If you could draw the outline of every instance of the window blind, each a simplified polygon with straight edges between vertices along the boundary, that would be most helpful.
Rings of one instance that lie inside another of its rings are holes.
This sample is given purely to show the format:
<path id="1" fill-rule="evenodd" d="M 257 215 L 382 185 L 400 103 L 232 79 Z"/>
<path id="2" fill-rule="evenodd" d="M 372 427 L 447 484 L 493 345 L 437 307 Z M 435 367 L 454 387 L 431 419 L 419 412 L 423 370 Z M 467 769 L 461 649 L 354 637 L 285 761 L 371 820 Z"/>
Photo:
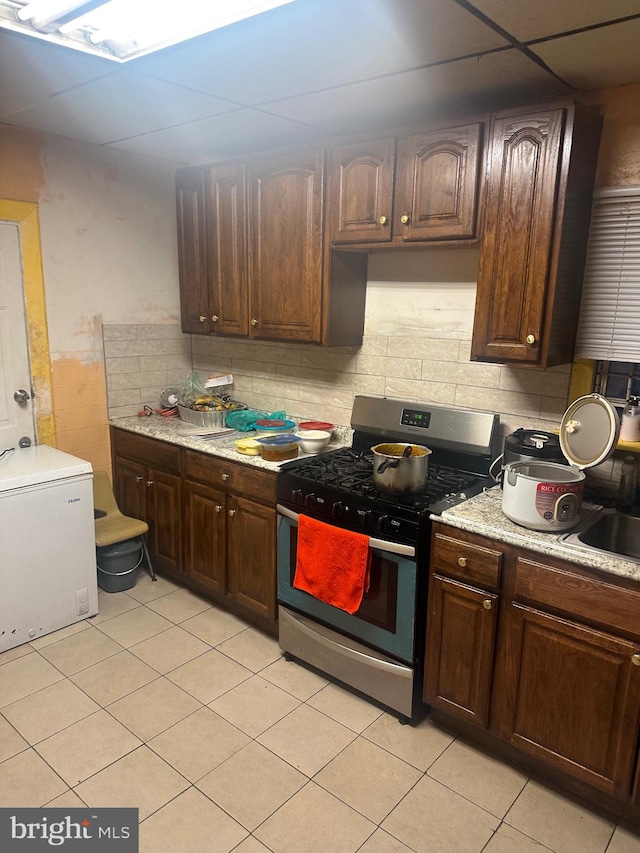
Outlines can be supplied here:
<path id="1" fill-rule="evenodd" d="M 608 188 L 597 191 L 594 197 L 575 355 L 579 358 L 600 359 L 612 361 L 640 362 L 640 187 Z"/>

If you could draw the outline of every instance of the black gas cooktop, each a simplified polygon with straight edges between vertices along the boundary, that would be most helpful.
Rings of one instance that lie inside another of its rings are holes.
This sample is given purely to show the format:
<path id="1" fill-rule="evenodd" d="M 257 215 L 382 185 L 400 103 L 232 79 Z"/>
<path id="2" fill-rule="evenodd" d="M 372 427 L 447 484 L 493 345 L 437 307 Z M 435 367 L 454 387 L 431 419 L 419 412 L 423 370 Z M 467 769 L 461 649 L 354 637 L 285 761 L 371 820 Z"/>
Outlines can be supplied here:
<path id="1" fill-rule="evenodd" d="M 317 518 L 345 522 L 351 527 L 393 536 L 408 541 L 415 541 L 430 513 L 439 514 L 446 509 L 478 493 L 486 486 L 493 485 L 491 478 L 485 475 L 429 461 L 427 485 L 420 494 L 405 496 L 395 496 L 380 492 L 373 484 L 373 454 L 347 447 L 282 464 L 277 479 L 277 498 L 280 503 Z"/>

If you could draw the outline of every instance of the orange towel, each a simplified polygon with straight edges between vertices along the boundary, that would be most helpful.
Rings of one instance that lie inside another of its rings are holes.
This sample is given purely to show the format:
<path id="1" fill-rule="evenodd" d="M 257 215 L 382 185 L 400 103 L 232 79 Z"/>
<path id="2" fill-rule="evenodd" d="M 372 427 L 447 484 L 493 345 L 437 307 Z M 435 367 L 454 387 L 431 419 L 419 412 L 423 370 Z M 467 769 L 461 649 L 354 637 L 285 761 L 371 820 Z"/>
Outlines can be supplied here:
<path id="1" fill-rule="evenodd" d="M 301 514 L 299 518 L 296 568 L 293 586 L 325 602 L 349 613 L 355 613 L 360 606 L 363 595 L 369 588 L 370 553 L 368 536 L 339 528 L 334 527 Z"/>

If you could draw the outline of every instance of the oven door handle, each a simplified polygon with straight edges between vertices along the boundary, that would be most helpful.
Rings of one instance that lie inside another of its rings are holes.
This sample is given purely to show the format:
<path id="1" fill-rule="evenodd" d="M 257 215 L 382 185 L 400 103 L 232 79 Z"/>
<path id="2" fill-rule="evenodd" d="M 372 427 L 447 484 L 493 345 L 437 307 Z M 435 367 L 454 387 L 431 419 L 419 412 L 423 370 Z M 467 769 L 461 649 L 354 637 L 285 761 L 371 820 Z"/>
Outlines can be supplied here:
<path id="1" fill-rule="evenodd" d="M 384 552 L 415 558 L 415 547 L 399 543 L 394 543 L 384 540 L 382 540 L 371 537 L 369 540 L 369 547 Z M 277 503 L 277 512 L 297 524 L 299 520 L 300 515 Z"/>

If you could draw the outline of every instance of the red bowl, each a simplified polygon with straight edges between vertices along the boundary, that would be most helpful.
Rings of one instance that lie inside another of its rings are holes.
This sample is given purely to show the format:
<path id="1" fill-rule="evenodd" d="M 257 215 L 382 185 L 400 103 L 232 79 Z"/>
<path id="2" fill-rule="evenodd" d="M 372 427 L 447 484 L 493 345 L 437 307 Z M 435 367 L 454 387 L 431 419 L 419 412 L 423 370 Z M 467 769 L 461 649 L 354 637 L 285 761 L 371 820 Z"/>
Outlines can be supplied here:
<path id="1" fill-rule="evenodd" d="M 314 421 L 306 421 L 298 424 L 298 429 L 303 430 L 318 430 L 331 432 L 334 429 L 335 425 L 328 422 Z"/>

